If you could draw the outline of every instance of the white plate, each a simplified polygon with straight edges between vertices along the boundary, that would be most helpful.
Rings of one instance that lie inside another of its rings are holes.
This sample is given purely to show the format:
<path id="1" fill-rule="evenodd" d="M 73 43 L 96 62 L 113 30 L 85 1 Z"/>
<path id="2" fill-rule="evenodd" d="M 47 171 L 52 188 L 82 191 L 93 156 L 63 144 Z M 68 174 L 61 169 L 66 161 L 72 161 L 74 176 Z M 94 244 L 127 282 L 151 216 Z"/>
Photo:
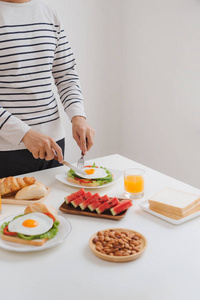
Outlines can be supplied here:
<path id="1" fill-rule="evenodd" d="M 66 239 L 70 233 L 72 229 L 71 224 L 68 220 L 61 216 L 57 216 L 58 221 L 60 222 L 58 234 L 53 238 L 47 241 L 44 245 L 40 246 L 36 246 L 19 244 L 5 241 L 0 238 L 0 248 L 10 251 L 21 252 L 31 252 L 44 250 L 52 247 L 59 244 L 65 240 L 63 239 Z M 14 215 L 6 218 L 2 220 L 0 226 L 5 222 L 7 222 L 13 219 L 16 215 Z"/>
<path id="2" fill-rule="evenodd" d="M 113 181 L 103 185 L 99 186 L 92 187 L 76 184 L 68 181 L 67 178 L 67 171 L 56 175 L 56 179 L 70 186 L 81 188 L 88 188 L 90 189 L 101 188 L 109 186 L 113 184 L 120 179 L 123 174 L 123 171 L 119 170 L 111 169 L 108 170 L 113 174 Z"/>
<path id="3" fill-rule="evenodd" d="M 200 216 L 200 212 L 198 212 L 184 218 L 177 220 L 175 220 L 160 214 L 149 209 L 149 205 L 148 200 L 146 200 L 139 204 L 139 205 L 143 210 L 157 217 L 166 221 L 175 225 L 178 225 L 194 218 Z"/>

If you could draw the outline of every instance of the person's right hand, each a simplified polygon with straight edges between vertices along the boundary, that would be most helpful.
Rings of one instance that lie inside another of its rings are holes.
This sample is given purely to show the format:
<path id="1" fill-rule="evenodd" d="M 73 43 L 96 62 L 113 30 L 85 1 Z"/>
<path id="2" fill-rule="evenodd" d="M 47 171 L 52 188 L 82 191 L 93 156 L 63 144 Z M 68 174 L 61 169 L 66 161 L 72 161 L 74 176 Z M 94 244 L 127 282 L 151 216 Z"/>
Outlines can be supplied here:
<path id="1" fill-rule="evenodd" d="M 48 161 L 53 159 L 56 157 L 57 160 L 61 163 L 62 163 L 63 159 L 62 149 L 60 147 L 52 138 L 43 134 L 37 132 L 32 129 L 30 129 L 25 135 L 22 140 L 26 147 L 32 154 L 36 159 L 41 158 L 39 159 L 44 159 Z"/>

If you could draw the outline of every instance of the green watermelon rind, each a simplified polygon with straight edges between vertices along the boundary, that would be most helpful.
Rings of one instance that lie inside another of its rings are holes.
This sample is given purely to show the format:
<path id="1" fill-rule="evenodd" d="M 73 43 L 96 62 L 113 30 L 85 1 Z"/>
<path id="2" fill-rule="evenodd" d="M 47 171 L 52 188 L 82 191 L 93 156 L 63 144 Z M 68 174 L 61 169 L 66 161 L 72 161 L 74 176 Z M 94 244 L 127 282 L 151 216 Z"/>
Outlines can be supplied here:
<path id="1" fill-rule="evenodd" d="M 83 196 L 80 196 L 75 199 L 72 201 L 71 202 L 71 203 L 75 208 L 79 206 L 82 202 L 86 200 L 93 195 L 92 194 L 92 193 L 89 192 L 87 193 Z M 89 193 L 90 193 L 89 197 L 87 197 L 85 196 Z M 79 197 L 80 199 L 80 197 L 84 197 L 81 199 L 83 201 L 80 201 Z M 79 199 L 78 203 L 77 200 L 77 199 Z"/>
<path id="2" fill-rule="evenodd" d="M 110 200 L 104 203 L 97 208 L 96 207 L 96 212 L 99 214 L 103 213 L 104 211 L 109 209 L 115 205 L 117 205 L 119 203 L 119 200 L 115 197 Z M 118 201 L 118 202 L 116 202 L 116 198 Z"/>
<path id="3" fill-rule="evenodd" d="M 97 208 L 98 208 L 98 206 L 99 206 L 107 201 L 109 200 L 106 200 L 102 202 L 101 201 L 101 199 L 105 196 L 101 197 L 101 198 L 99 201 L 99 199 L 93 202 L 87 207 L 92 211 L 93 211 Z M 98 204 L 99 202 L 101 203 L 99 205 L 96 206 L 96 203 L 94 202 L 97 202 L 98 200 Z"/>
<path id="4" fill-rule="evenodd" d="M 92 202 L 97 200 L 99 198 L 100 198 L 100 195 L 97 193 L 93 195 L 89 198 L 82 202 L 79 206 L 82 210 L 86 209 Z M 89 201 L 91 198 L 95 198 L 91 200 L 93 201 L 91 202 Z M 98 198 L 96 198 L 97 196 Z"/>
<path id="5" fill-rule="evenodd" d="M 80 196 L 84 196 L 85 195 L 85 191 L 83 188 L 79 190 L 78 191 L 71 194 L 65 197 L 64 198 L 66 203 L 68 204 L 76 198 Z"/>
<path id="6" fill-rule="evenodd" d="M 111 212 L 113 216 L 118 214 L 127 209 L 131 206 L 132 206 L 132 202 L 129 200 L 122 200 L 120 203 L 110 209 Z"/>

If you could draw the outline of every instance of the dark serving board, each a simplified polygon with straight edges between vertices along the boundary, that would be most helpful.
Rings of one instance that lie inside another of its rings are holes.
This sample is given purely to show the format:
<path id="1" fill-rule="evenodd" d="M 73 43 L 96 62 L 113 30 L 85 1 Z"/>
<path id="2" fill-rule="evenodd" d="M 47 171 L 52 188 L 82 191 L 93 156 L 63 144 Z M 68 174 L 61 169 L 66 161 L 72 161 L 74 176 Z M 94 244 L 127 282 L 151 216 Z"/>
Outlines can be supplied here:
<path id="1" fill-rule="evenodd" d="M 63 202 L 63 203 L 59 208 L 62 212 L 71 214 L 88 216 L 100 218 L 105 218 L 109 219 L 118 220 L 122 219 L 125 215 L 127 211 L 128 210 L 126 210 L 122 212 L 117 215 L 113 216 L 111 212 L 110 213 L 110 209 L 106 211 L 101 214 L 99 214 L 95 211 L 91 212 L 89 208 L 84 209 L 86 210 L 80 210 L 82 209 L 78 206 L 76 209 L 71 203 L 67 204 L 66 202 Z M 123 198 L 118 198 L 120 202 Z"/>

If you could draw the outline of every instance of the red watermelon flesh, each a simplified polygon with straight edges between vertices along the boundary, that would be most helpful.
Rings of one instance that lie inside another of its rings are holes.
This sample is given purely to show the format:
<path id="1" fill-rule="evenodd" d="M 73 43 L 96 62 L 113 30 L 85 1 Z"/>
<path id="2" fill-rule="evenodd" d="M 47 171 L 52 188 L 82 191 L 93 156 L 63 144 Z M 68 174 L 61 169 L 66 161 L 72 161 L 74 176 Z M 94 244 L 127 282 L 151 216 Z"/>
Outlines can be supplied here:
<path id="1" fill-rule="evenodd" d="M 91 203 L 99 199 L 100 199 L 100 195 L 97 193 L 96 193 L 90 197 L 86 200 L 82 202 L 79 206 L 80 206 L 82 210 L 86 209 Z"/>
<path id="2" fill-rule="evenodd" d="M 71 203 L 75 208 L 84 201 L 92 196 L 92 193 L 90 192 L 88 192 L 83 196 L 78 197 L 72 201 L 71 202 Z"/>
<path id="3" fill-rule="evenodd" d="M 97 200 L 91 203 L 88 207 L 91 211 L 92 211 L 98 207 L 102 204 L 107 201 L 109 201 L 109 197 L 106 195 L 104 195 L 104 196 Z"/>
<path id="4" fill-rule="evenodd" d="M 67 204 L 68 204 L 75 199 L 80 196 L 84 196 L 85 195 L 85 191 L 83 188 L 77 191 L 78 192 L 73 193 L 68 196 L 65 197 L 65 200 Z"/>
<path id="5" fill-rule="evenodd" d="M 125 200 L 125 199 L 121 201 L 120 202 L 120 203 L 112 208 L 110 210 L 112 214 L 112 215 L 116 215 L 123 211 L 127 209 L 131 206 L 132 206 L 132 202 L 129 200 Z"/>
<path id="6" fill-rule="evenodd" d="M 100 214 L 106 210 L 110 208 L 119 203 L 119 202 L 118 198 L 115 197 L 110 200 L 102 204 L 97 208 L 96 209 L 97 213 Z"/>

